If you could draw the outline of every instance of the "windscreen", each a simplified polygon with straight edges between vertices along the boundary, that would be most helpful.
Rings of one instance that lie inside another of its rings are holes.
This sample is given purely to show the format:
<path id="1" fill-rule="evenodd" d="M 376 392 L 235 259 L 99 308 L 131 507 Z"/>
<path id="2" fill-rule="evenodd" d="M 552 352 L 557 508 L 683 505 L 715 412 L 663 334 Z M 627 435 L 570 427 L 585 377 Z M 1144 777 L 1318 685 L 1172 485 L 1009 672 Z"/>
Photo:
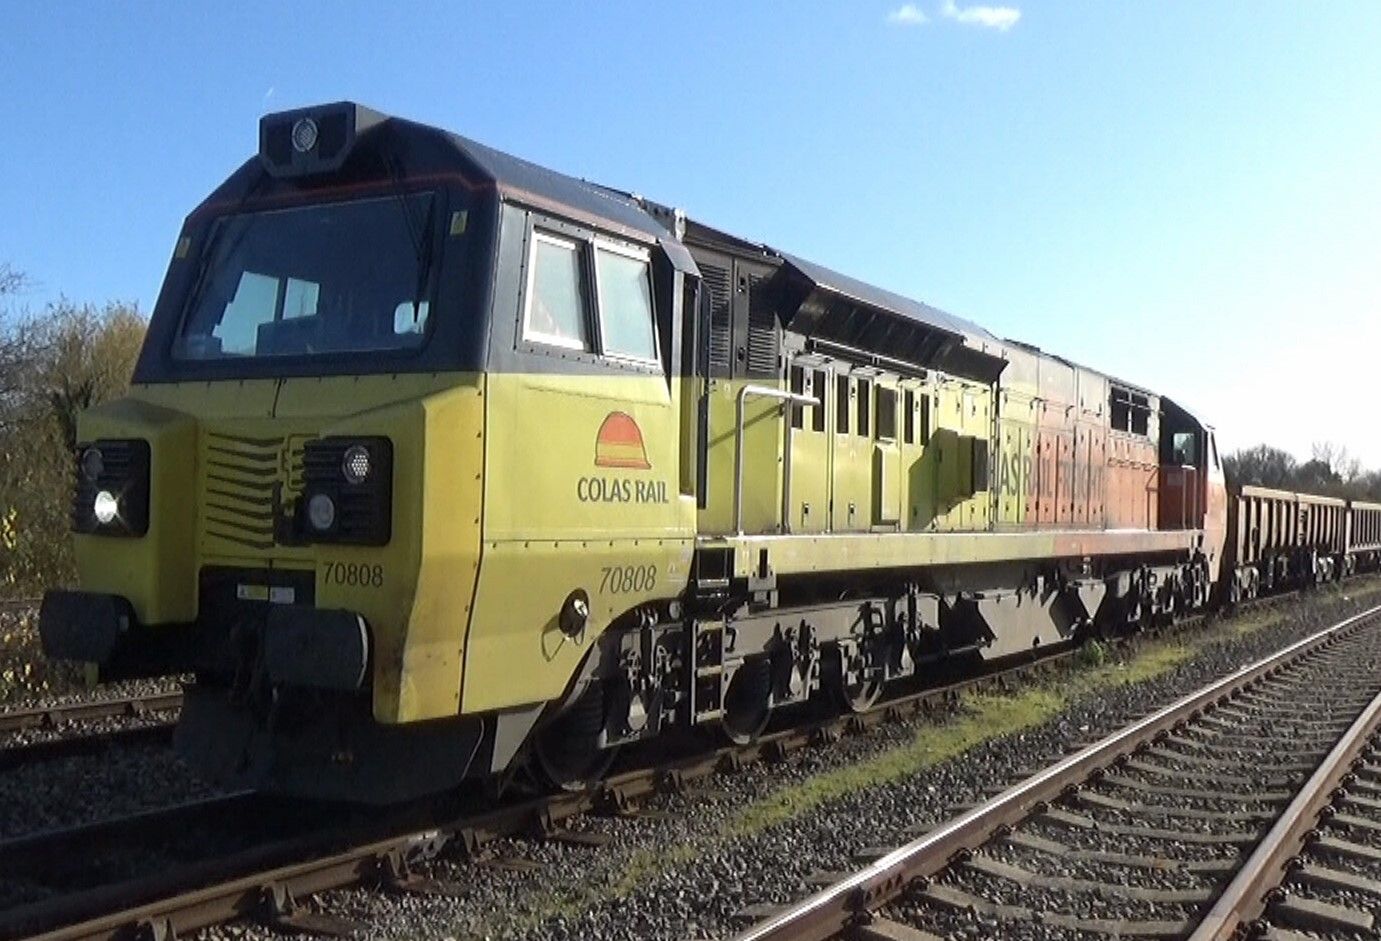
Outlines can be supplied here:
<path id="1" fill-rule="evenodd" d="M 421 348 L 427 337 L 434 195 L 423 193 L 233 215 L 219 220 L 210 233 L 194 298 L 173 345 L 174 358 L 194 361 L 330 356 Z"/>

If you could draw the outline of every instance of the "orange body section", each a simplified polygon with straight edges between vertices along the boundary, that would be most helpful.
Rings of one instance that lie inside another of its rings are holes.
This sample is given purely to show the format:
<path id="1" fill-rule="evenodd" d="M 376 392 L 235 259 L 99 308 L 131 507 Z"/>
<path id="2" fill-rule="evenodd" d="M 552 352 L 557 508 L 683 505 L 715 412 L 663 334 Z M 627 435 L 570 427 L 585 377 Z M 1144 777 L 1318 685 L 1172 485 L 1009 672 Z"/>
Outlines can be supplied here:
<path id="1" fill-rule="evenodd" d="M 1159 524 L 1159 468 L 1156 444 L 1148 439 L 1124 433 L 1110 432 L 1111 447 L 1108 455 L 1106 476 L 1108 515 L 1107 526 L 1113 528 L 1157 529 Z"/>

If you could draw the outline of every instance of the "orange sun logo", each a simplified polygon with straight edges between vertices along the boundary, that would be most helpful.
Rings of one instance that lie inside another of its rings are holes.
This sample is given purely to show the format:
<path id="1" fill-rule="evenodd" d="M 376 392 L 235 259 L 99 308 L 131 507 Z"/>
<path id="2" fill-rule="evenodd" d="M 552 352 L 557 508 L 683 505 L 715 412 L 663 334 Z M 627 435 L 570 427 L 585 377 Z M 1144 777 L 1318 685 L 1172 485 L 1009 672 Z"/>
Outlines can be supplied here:
<path id="1" fill-rule="evenodd" d="M 629 414 L 615 410 L 606 416 L 597 433 L 595 447 L 595 466 L 602 467 L 646 470 L 652 467 L 647 458 L 642 433 L 636 421 Z"/>

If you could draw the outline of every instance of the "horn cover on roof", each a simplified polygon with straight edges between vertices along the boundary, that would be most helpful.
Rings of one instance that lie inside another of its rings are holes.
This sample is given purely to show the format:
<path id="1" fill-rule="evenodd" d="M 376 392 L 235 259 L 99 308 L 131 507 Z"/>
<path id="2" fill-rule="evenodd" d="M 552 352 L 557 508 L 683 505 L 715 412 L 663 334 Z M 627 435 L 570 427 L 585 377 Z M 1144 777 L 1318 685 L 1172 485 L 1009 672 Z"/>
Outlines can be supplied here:
<path id="1" fill-rule="evenodd" d="M 387 116 L 355 103 L 344 101 L 267 115 L 260 119 L 259 158 L 269 174 L 277 178 L 298 177 L 338 170 L 348 158 L 358 136 L 386 120 Z"/>

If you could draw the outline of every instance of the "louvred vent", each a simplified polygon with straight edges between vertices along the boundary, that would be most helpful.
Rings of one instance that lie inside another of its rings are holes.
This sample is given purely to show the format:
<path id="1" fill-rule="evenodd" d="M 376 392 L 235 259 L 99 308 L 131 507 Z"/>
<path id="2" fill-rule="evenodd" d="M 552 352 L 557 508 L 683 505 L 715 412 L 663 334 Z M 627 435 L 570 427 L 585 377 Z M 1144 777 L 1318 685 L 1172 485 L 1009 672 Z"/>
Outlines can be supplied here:
<path id="1" fill-rule="evenodd" d="M 709 292 L 710 304 L 710 317 L 708 346 L 709 364 L 712 369 L 728 371 L 731 367 L 732 355 L 732 337 L 730 303 L 730 277 L 726 269 L 701 262 L 700 266 L 704 284 Z"/>
<path id="2" fill-rule="evenodd" d="M 775 376 L 779 373 L 778 349 L 779 345 L 775 311 L 766 288 L 766 280 L 756 275 L 749 275 L 749 305 L 747 355 L 747 365 L 749 374 Z"/>

